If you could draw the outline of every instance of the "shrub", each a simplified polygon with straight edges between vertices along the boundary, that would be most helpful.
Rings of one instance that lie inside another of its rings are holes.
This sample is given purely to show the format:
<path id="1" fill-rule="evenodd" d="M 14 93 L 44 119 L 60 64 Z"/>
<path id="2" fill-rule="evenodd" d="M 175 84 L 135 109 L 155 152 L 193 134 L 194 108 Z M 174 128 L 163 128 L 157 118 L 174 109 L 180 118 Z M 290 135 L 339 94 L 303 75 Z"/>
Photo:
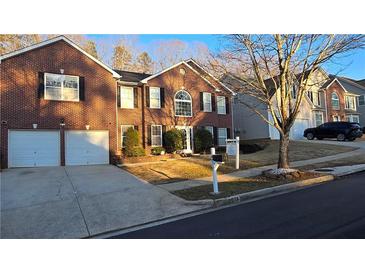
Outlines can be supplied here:
<path id="1" fill-rule="evenodd" d="M 194 148 L 196 152 L 205 152 L 209 150 L 213 145 L 213 137 L 211 133 L 207 130 L 203 129 L 199 129 L 195 132 L 194 137 L 194 143 L 195 147 Z"/>
<path id="2" fill-rule="evenodd" d="M 144 150 L 139 144 L 139 136 L 138 131 L 132 128 L 129 128 L 126 133 L 126 135 L 124 139 L 124 145 L 125 147 L 124 152 L 127 157 L 132 157 L 143 156 L 145 155 L 145 151 Z"/>
<path id="3" fill-rule="evenodd" d="M 151 150 L 151 154 L 154 155 L 162 155 L 160 154 L 166 150 L 162 147 L 153 147 Z"/>
<path id="4" fill-rule="evenodd" d="M 170 153 L 183 149 L 183 134 L 181 130 L 176 129 L 172 129 L 166 132 L 165 132 L 163 137 L 164 139 L 164 146 L 167 152 Z"/>

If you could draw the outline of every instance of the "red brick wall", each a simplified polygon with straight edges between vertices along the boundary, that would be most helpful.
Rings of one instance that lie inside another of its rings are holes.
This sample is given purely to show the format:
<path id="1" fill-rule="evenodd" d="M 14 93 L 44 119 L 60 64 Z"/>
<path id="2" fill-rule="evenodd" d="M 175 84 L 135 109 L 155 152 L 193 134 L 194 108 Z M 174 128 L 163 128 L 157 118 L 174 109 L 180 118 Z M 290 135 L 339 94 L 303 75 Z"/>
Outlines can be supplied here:
<path id="1" fill-rule="evenodd" d="M 229 128 L 233 130 L 231 113 L 232 113 L 231 101 L 229 104 L 229 114 L 225 115 L 217 114 L 217 111 L 211 113 L 200 111 L 200 92 L 209 92 L 219 95 L 230 97 L 231 94 L 224 92 L 215 92 L 214 88 L 211 86 L 198 75 L 184 65 L 181 65 L 164 73 L 148 81 L 147 85 L 151 87 L 163 87 L 165 91 L 165 107 L 160 109 L 153 109 L 146 107 L 145 92 L 139 87 L 138 101 L 138 109 L 129 110 L 125 109 L 119 109 L 118 124 L 131 124 L 138 125 L 140 136 L 144 135 L 145 144 L 147 144 L 148 135 L 147 130 L 148 125 L 155 124 L 170 126 L 178 125 L 197 126 L 211 126 Z M 174 97 L 176 92 L 183 88 L 191 94 L 193 106 L 193 117 L 175 117 L 174 112 Z M 144 132 L 141 126 L 142 124 L 142 95 L 144 98 Z M 180 68 L 185 68 L 185 75 L 180 74 Z M 146 146 L 148 153 L 150 148 Z"/>
<path id="2" fill-rule="evenodd" d="M 335 81 L 326 91 L 327 110 L 328 116 L 328 120 L 329 122 L 333 121 L 333 117 L 334 115 L 338 115 L 340 117 L 341 121 L 346 121 L 345 108 L 345 102 L 344 100 L 345 96 L 345 92 L 341 86 Z M 338 110 L 334 109 L 333 110 L 332 103 L 332 97 L 331 97 L 333 92 L 336 92 L 339 98 L 339 106 L 340 106 Z"/>
<path id="3" fill-rule="evenodd" d="M 31 129 L 33 123 L 38 123 L 38 129 L 60 129 L 60 119 L 65 119 L 65 129 L 85 129 L 86 124 L 90 124 L 90 129 L 109 130 L 111 155 L 116 153 L 116 117 L 115 113 L 116 103 L 116 82 L 111 73 L 71 46 L 63 41 L 58 42 L 3 60 L 0 65 L 1 73 L 1 120 L 8 123 L 1 125 L 1 148 L 2 166 L 7 167 L 7 139 L 8 129 Z M 60 73 L 60 69 L 64 69 L 64 74 L 80 76 L 85 77 L 85 100 L 78 102 L 52 101 L 38 98 L 38 72 Z"/>

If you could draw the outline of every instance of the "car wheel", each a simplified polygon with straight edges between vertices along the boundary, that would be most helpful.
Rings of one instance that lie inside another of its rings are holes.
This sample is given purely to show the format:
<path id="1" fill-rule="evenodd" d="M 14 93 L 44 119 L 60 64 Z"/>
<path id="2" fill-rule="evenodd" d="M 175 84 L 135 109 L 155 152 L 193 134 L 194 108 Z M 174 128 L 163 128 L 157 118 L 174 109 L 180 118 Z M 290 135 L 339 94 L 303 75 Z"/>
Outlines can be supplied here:
<path id="1" fill-rule="evenodd" d="M 337 140 L 340 141 L 345 141 L 345 135 L 343 134 L 338 134 L 337 136 Z"/>
<path id="2" fill-rule="evenodd" d="M 313 140 L 314 138 L 314 134 L 312 133 L 307 133 L 307 136 L 306 136 L 308 140 Z"/>

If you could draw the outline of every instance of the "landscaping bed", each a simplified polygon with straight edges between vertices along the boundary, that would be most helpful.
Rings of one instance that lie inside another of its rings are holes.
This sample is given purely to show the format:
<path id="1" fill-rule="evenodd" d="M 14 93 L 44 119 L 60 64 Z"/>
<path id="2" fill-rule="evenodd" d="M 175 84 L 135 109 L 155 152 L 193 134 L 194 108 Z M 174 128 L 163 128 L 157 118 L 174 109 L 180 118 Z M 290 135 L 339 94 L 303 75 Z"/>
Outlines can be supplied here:
<path id="1" fill-rule="evenodd" d="M 139 163 L 152 162 L 163 161 L 171 159 L 181 159 L 182 157 L 178 154 L 167 154 L 163 155 L 153 155 L 134 157 L 122 157 L 119 162 L 122 164 L 128 164 Z"/>
<path id="2" fill-rule="evenodd" d="M 301 175 L 297 177 L 291 176 L 289 179 L 284 176 L 276 178 L 271 178 L 263 175 L 252 177 L 246 178 L 242 178 L 237 180 L 219 183 L 219 191 L 222 193 L 216 194 L 212 194 L 213 188 L 212 184 L 200 186 L 182 190 L 171 192 L 174 194 L 186 200 L 193 200 L 216 199 L 223 198 L 239 194 L 253 191 L 272 187 L 286 184 L 308 179 L 315 178 L 322 176 L 322 174 L 309 172 L 301 172 Z"/>

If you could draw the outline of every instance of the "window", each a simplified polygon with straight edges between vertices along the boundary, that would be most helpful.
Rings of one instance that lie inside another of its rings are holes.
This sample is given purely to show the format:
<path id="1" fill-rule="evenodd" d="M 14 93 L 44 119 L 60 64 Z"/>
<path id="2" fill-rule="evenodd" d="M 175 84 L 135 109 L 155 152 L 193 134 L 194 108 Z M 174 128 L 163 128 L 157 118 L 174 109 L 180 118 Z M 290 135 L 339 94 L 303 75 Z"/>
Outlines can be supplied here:
<path id="1" fill-rule="evenodd" d="M 203 108 L 204 112 L 211 112 L 212 110 L 212 104 L 211 97 L 211 93 L 203 92 Z"/>
<path id="2" fill-rule="evenodd" d="M 44 99 L 49 100 L 74 101 L 79 101 L 79 77 L 77 76 L 64 75 L 60 74 L 56 74 L 44 73 L 45 81 L 45 88 Z"/>
<path id="3" fill-rule="evenodd" d="M 354 110 L 356 109 L 355 104 L 355 97 L 353 96 L 345 96 L 345 107 L 346 109 L 350 109 Z"/>
<path id="4" fill-rule="evenodd" d="M 322 123 L 323 125 L 323 113 L 319 111 L 316 111 L 315 114 L 315 125 L 316 127 L 321 125 Z"/>
<path id="5" fill-rule="evenodd" d="M 226 145 L 227 133 L 227 128 L 218 128 L 218 146 L 224 146 Z"/>
<path id="6" fill-rule="evenodd" d="M 217 96 L 217 113 L 220 114 L 226 114 L 226 98 L 223 96 Z"/>
<path id="7" fill-rule="evenodd" d="M 161 101 L 160 92 L 160 88 L 156 87 L 150 87 L 149 94 L 150 98 L 150 108 L 161 108 Z"/>
<path id="8" fill-rule="evenodd" d="M 123 149 L 124 145 L 124 140 L 126 136 L 126 133 L 129 128 L 133 128 L 134 130 L 134 125 L 121 125 L 121 146 Z"/>
<path id="9" fill-rule="evenodd" d="M 315 106 L 321 106 L 320 93 L 317 91 L 308 91 L 308 95 L 310 99 Z"/>
<path id="10" fill-rule="evenodd" d="M 339 99 L 337 94 L 335 93 L 337 92 L 333 92 L 331 96 L 331 100 L 333 109 L 339 109 Z"/>
<path id="11" fill-rule="evenodd" d="M 129 109 L 134 108 L 134 92 L 133 87 L 121 87 L 120 94 L 121 105 L 120 103 L 121 108 L 124 108 Z"/>
<path id="12" fill-rule="evenodd" d="M 348 122 L 352 122 L 359 123 L 359 116 L 357 115 L 348 115 L 347 117 L 346 115 L 346 119 Z"/>
<path id="13" fill-rule="evenodd" d="M 189 93 L 183 90 L 179 91 L 178 91 L 175 96 L 175 115 L 178 116 L 191 117 L 192 115 L 192 101 L 191 97 Z"/>
<path id="14" fill-rule="evenodd" d="M 158 146 L 162 146 L 162 126 L 160 125 L 151 125 L 151 146 L 154 147 Z"/>
<path id="15" fill-rule="evenodd" d="M 292 99 L 296 99 L 297 95 L 297 88 L 294 84 L 291 90 L 291 95 Z"/>
<path id="16" fill-rule="evenodd" d="M 358 102 L 359 106 L 364 106 L 365 104 L 365 95 L 360 95 L 358 98 Z"/>

